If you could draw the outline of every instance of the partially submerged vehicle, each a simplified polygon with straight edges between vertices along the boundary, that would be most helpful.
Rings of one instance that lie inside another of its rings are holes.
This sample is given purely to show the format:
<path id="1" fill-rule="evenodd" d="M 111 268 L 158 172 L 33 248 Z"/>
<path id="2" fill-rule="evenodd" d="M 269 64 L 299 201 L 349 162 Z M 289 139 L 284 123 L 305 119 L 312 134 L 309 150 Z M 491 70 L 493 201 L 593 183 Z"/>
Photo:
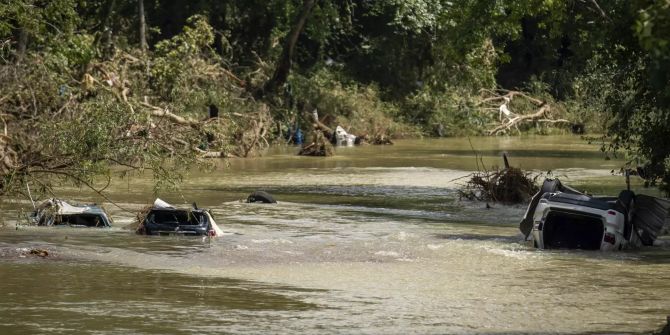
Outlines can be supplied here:
<path id="1" fill-rule="evenodd" d="M 520 224 L 520 229 L 527 239 L 531 235 L 535 247 L 543 249 L 619 250 L 644 245 L 653 245 L 654 241 L 668 219 L 669 215 L 668 210 L 670 206 L 667 201 L 646 195 L 637 195 L 629 190 L 624 190 L 616 197 L 597 197 L 588 195 L 562 184 L 558 179 L 547 179 L 538 193 L 534 195 L 523 219 Z"/>
<path id="2" fill-rule="evenodd" d="M 184 209 L 176 208 L 160 199 L 156 199 L 153 205 L 141 214 L 139 218 L 140 223 L 137 231 L 139 234 L 154 235 L 177 235 L 200 236 L 223 236 L 223 231 L 218 227 L 209 210 L 205 209 L 198 209 L 196 205 L 189 209 Z"/>
<path id="3" fill-rule="evenodd" d="M 42 226 L 59 226 L 82 227 L 94 227 L 98 228 L 111 227 L 111 220 L 102 207 L 95 204 L 74 205 L 59 199 L 49 199 L 36 207 L 34 212 L 30 216 L 30 220 L 35 224 Z"/>

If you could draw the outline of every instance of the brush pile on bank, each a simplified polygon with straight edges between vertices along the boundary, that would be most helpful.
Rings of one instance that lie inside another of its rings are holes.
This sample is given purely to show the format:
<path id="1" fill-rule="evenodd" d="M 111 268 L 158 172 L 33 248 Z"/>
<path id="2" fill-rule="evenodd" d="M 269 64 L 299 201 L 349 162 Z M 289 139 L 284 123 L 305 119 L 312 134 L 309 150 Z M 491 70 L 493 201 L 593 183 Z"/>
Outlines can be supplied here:
<path id="1" fill-rule="evenodd" d="M 400 107 L 395 104 L 383 101 L 380 89 L 373 85 L 360 85 L 346 82 L 342 82 L 340 74 L 336 70 L 322 69 L 311 74 L 307 77 L 295 74 L 291 79 L 290 83 L 293 90 L 293 97 L 296 101 L 296 105 L 304 107 L 298 109 L 304 116 L 305 125 L 315 121 L 311 114 L 313 110 L 318 110 L 318 125 L 327 137 L 332 137 L 335 127 L 340 126 L 350 134 L 356 135 L 369 144 L 390 144 L 392 139 L 420 136 L 421 132 L 418 127 L 409 125 L 394 117 L 402 114 Z M 287 122 L 295 125 L 295 119 L 287 118 Z"/>
<path id="2" fill-rule="evenodd" d="M 525 172 L 518 168 L 513 167 L 509 167 L 501 170 L 497 169 L 483 172 L 479 171 L 466 176 L 467 182 L 458 190 L 460 198 L 469 200 L 501 202 L 507 204 L 515 204 L 527 202 L 538 190 L 537 181 L 541 174 L 534 175 L 532 172 Z"/>
<path id="3" fill-rule="evenodd" d="M 311 137 L 312 141 L 305 142 L 302 148 L 298 154 L 302 156 L 317 156 L 326 157 L 334 155 L 334 151 L 333 146 L 328 139 L 324 136 L 323 132 L 318 130 L 314 130 Z"/>

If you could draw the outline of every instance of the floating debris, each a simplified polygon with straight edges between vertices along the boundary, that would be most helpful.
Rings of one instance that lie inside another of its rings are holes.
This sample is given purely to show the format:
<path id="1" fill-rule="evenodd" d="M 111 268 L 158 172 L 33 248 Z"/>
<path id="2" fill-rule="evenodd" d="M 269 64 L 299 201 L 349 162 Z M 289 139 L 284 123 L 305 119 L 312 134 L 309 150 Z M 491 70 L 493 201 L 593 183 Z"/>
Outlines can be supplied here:
<path id="1" fill-rule="evenodd" d="M 469 200 L 502 202 L 508 204 L 515 204 L 527 202 L 538 191 L 537 180 L 541 175 L 530 172 L 525 172 L 518 168 L 513 167 L 509 167 L 502 170 L 497 169 L 492 171 L 476 172 L 464 177 L 468 179 L 466 183 L 458 192 L 461 199 L 465 198 Z"/>
<path id="2" fill-rule="evenodd" d="M 39 249 L 35 248 L 37 249 L 31 249 L 29 253 L 29 254 L 34 255 L 41 257 L 45 257 L 49 256 L 49 254 L 48 250 L 43 249 Z"/>
<path id="3" fill-rule="evenodd" d="M 325 138 L 325 137 L 321 131 L 314 131 L 312 136 L 313 140 L 309 143 L 305 143 L 302 148 L 298 154 L 304 156 L 319 156 L 324 157 L 333 156 L 334 150 L 332 145 L 329 140 Z"/>

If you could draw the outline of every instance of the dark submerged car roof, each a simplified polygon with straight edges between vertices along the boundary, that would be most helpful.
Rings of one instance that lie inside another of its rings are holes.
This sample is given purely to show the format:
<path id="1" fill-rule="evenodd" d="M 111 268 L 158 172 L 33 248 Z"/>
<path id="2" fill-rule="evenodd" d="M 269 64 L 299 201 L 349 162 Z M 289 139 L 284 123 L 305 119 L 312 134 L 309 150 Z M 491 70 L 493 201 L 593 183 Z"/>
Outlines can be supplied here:
<path id="1" fill-rule="evenodd" d="M 612 201 L 608 198 L 595 198 L 587 195 L 579 194 L 574 194 L 559 192 L 555 193 L 546 193 L 541 197 L 544 199 L 555 202 L 565 203 L 605 210 L 615 209 L 615 201 Z"/>

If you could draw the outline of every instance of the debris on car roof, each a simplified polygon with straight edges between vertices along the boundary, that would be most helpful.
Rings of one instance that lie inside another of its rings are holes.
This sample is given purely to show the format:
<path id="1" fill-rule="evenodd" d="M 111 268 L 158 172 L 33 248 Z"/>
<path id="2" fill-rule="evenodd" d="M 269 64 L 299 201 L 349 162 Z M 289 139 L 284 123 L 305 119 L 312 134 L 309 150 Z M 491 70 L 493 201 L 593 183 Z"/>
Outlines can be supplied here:
<path id="1" fill-rule="evenodd" d="M 49 199 L 36 207 L 30 218 L 34 223 L 40 226 L 57 226 L 62 225 L 74 227 L 111 227 L 111 220 L 102 207 L 96 204 L 73 205 L 63 200 L 57 199 Z"/>

